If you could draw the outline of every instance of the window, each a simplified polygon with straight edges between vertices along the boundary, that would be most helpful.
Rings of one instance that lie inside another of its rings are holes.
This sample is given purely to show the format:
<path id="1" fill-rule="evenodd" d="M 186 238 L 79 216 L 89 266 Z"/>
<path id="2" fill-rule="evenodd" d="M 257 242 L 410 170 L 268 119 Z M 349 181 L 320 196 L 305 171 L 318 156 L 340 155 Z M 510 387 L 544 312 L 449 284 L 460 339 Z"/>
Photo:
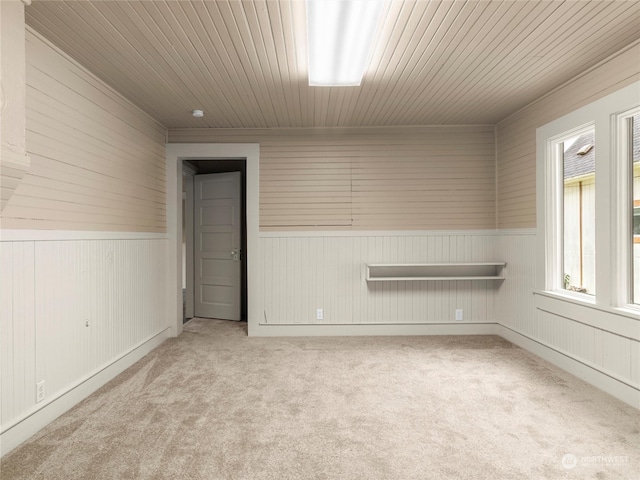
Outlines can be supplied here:
<path id="1" fill-rule="evenodd" d="M 597 305 L 602 309 L 613 308 L 635 318 L 640 315 L 640 82 L 636 82 L 580 108 L 537 129 L 537 211 L 538 219 L 537 254 L 538 262 L 536 283 L 539 291 L 578 303 Z"/>
<path id="2" fill-rule="evenodd" d="M 632 252 L 633 289 L 632 291 L 632 304 L 640 304 L 640 114 L 636 114 L 628 119 L 626 136 L 629 140 L 630 148 L 626 158 L 630 165 L 630 169 L 632 181 L 631 209 L 633 213 L 632 228 L 632 239 L 631 244 Z"/>
<path id="3" fill-rule="evenodd" d="M 640 305 L 640 106 L 615 115 L 616 127 L 613 133 L 615 150 L 614 164 L 618 167 L 613 169 L 614 179 L 612 194 L 613 199 L 611 216 L 617 226 L 613 243 L 617 282 L 619 294 L 614 296 L 617 305 L 631 307 Z"/>
<path id="4" fill-rule="evenodd" d="M 635 189 L 635 183 L 639 176 L 634 172 L 634 197 L 633 220 L 633 229 L 634 243 L 640 243 L 640 206 L 635 205 L 639 200 L 635 200 L 636 196 L 640 191 Z"/>
<path id="5" fill-rule="evenodd" d="M 562 285 L 565 290 L 595 295 L 595 184 L 595 131 L 591 128 L 576 136 L 562 142 L 563 193 L 562 198 L 563 211 L 562 220 L 562 248 L 563 272 Z"/>
<path id="6" fill-rule="evenodd" d="M 595 208 L 596 160 L 595 128 L 590 124 L 563 132 L 548 140 L 548 157 L 549 176 L 548 181 L 554 185 L 547 190 L 553 194 L 549 197 L 547 220 L 551 222 L 549 228 L 551 244 L 555 246 L 549 260 L 554 264 L 548 266 L 552 277 L 548 283 L 551 290 L 562 290 L 576 294 L 595 296 L 596 288 L 596 223 Z"/>
<path id="7" fill-rule="evenodd" d="M 623 306 L 636 307 L 640 306 L 640 106 L 615 115 L 614 143 L 616 152 L 614 176 L 614 185 L 612 193 L 614 199 L 613 208 L 618 212 L 612 212 L 612 217 L 618 226 L 617 239 L 614 243 L 614 257 L 617 261 L 617 273 L 620 293 L 616 299 L 618 305 Z"/>

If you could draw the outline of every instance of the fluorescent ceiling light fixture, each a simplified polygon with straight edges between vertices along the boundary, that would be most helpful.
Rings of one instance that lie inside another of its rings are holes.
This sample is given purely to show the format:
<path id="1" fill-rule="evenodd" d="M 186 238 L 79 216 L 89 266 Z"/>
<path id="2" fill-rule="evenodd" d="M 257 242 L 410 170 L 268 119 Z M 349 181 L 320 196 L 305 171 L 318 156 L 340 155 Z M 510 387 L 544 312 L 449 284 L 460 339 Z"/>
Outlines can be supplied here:
<path id="1" fill-rule="evenodd" d="M 357 86 L 361 83 L 373 38 L 382 9 L 383 0 L 307 0 L 308 53 L 309 65 L 309 86 Z"/>

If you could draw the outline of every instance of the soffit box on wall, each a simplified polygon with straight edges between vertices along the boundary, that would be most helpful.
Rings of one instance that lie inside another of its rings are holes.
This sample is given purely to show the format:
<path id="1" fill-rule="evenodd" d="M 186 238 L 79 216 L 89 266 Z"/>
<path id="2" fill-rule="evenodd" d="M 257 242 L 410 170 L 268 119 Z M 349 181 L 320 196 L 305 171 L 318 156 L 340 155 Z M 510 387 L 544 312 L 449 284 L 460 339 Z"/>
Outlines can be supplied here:
<path id="1" fill-rule="evenodd" d="M 4 211 L 5 208 L 16 189 L 29 169 L 30 165 L 30 160 L 29 156 L 12 151 L 2 146 L 0 153 L 0 177 L 1 201 L 0 212 Z"/>
<path id="2" fill-rule="evenodd" d="M 166 203 L 164 161 L 166 130 L 154 120 L 75 62 L 28 26 L 26 32 L 27 69 L 26 80 L 26 127 L 27 147 L 31 160 L 31 166 L 2 213 L 2 229 L 39 230 L 108 231 L 161 233 L 166 231 L 165 208 Z M 17 171 L 3 157 L 2 182 L 4 186 L 6 169 Z"/>
<path id="3" fill-rule="evenodd" d="M 30 167 L 30 158 L 26 154 L 25 126 L 26 122 L 25 45 L 24 10 L 24 3 L 15 0 L 0 2 L 0 44 L 2 51 L 0 58 L 0 188 L 0 212 L 4 211 L 5 207 Z"/>
<path id="4" fill-rule="evenodd" d="M 168 128 L 208 127 L 213 128 L 247 128 L 461 124 L 494 124 L 640 38 L 640 11 L 636 2 L 612 1 L 551 2 L 546 0 L 530 0 L 525 2 L 388 0 L 384 3 L 380 30 L 374 43 L 368 70 L 360 87 L 320 89 L 308 86 L 305 2 L 287 0 L 194 2 L 87 1 L 35 2 L 26 9 L 28 24 L 59 44 L 68 53 Z M 195 118 L 190 114 L 194 107 L 208 112 L 204 118 Z"/>

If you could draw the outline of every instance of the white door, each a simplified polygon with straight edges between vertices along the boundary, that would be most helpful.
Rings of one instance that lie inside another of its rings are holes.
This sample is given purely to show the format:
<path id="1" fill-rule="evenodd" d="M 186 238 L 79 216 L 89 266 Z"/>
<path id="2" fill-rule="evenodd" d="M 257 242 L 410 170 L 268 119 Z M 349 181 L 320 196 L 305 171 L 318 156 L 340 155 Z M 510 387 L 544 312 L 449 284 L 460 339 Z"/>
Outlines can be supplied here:
<path id="1" fill-rule="evenodd" d="M 241 212 L 241 172 L 200 175 L 195 176 L 194 206 L 195 210 L 194 221 L 195 259 L 195 316 L 200 317 L 233 320 L 240 321 L 241 309 Z"/>

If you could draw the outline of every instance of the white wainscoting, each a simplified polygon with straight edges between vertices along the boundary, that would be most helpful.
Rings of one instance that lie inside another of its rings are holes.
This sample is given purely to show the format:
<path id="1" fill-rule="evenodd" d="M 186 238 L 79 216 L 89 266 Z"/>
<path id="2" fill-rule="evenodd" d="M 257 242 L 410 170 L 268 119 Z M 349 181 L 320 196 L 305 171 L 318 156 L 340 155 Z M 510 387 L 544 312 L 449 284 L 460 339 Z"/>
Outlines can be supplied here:
<path id="1" fill-rule="evenodd" d="M 496 305 L 498 322 L 508 328 L 525 335 L 536 336 L 535 310 L 533 293 L 535 288 L 536 274 L 536 237 L 534 229 L 524 229 L 522 230 L 505 231 L 496 237 L 495 251 L 500 252 L 501 259 L 508 263 L 508 279 L 498 288 Z"/>
<path id="2" fill-rule="evenodd" d="M 471 325 L 492 324 L 496 323 L 495 296 L 498 281 L 420 281 L 366 282 L 365 263 L 463 262 L 499 261 L 494 250 L 495 231 L 474 231 L 470 232 L 385 232 L 261 233 L 264 317 L 259 327 L 290 326 L 313 326 L 319 328 L 275 329 L 280 334 L 331 334 L 374 334 L 379 331 L 387 334 L 394 329 L 373 328 L 382 325 L 446 324 L 454 328 Z M 463 308 L 464 322 L 455 322 L 455 311 Z M 324 310 L 324 320 L 316 320 L 316 311 L 319 307 Z M 340 325 L 352 327 L 358 325 L 359 329 L 334 328 Z M 480 330 L 467 329 L 466 333 L 480 333 Z M 262 327 L 260 334 L 270 334 Z M 508 277 L 509 264 L 504 271 Z M 410 331 L 405 328 L 396 331 Z M 444 333 L 452 330 L 439 330 Z"/>
<path id="3" fill-rule="evenodd" d="M 584 306 L 576 307 L 562 300 L 535 300 L 535 234 L 534 230 L 488 231 L 457 232 L 263 232 L 260 236 L 264 317 L 257 330 L 257 335 L 480 334 L 496 333 L 631 404 L 638 406 L 640 345 L 637 320 Z M 28 241 L 28 235 L 14 235 L 0 243 L 1 428 L 2 455 L 9 451 L 167 338 L 168 316 L 165 308 L 167 240 L 156 236 L 99 238 L 103 235 L 92 233 L 63 240 L 59 234 Z M 365 263 L 468 262 L 506 261 L 505 281 L 395 282 L 365 282 Z M 36 404 L 36 382 L 46 380 L 46 399 Z M 464 322 L 455 322 L 455 308 L 464 308 Z M 324 320 L 316 321 L 316 308 L 324 308 Z"/>
<path id="4" fill-rule="evenodd" d="M 87 395 L 125 368 L 139 357 L 136 353 L 147 351 L 167 337 L 166 290 L 166 238 L 145 238 L 124 239 L 121 233 L 116 239 L 73 240 L 1 241 L 0 246 L 0 289 L 1 387 L 2 455 L 48 423 L 52 418 L 35 423 L 32 418 L 54 403 L 59 415 L 83 398 L 68 394 L 88 382 L 95 385 Z M 36 404 L 36 383 L 45 381 L 45 399 Z M 89 381 L 102 372 L 102 382 Z M 109 368 L 118 362 L 121 368 Z M 106 369 L 111 373 L 105 377 Z"/>
<path id="5" fill-rule="evenodd" d="M 503 233 L 497 237 L 497 250 L 509 266 L 508 279 L 498 290 L 496 308 L 499 325 L 496 333 L 636 407 L 640 407 L 640 321 L 613 311 L 607 311 L 596 306 L 581 305 L 560 297 L 535 294 L 536 264 L 535 254 L 536 242 L 535 231 L 524 231 L 520 233 Z"/>

